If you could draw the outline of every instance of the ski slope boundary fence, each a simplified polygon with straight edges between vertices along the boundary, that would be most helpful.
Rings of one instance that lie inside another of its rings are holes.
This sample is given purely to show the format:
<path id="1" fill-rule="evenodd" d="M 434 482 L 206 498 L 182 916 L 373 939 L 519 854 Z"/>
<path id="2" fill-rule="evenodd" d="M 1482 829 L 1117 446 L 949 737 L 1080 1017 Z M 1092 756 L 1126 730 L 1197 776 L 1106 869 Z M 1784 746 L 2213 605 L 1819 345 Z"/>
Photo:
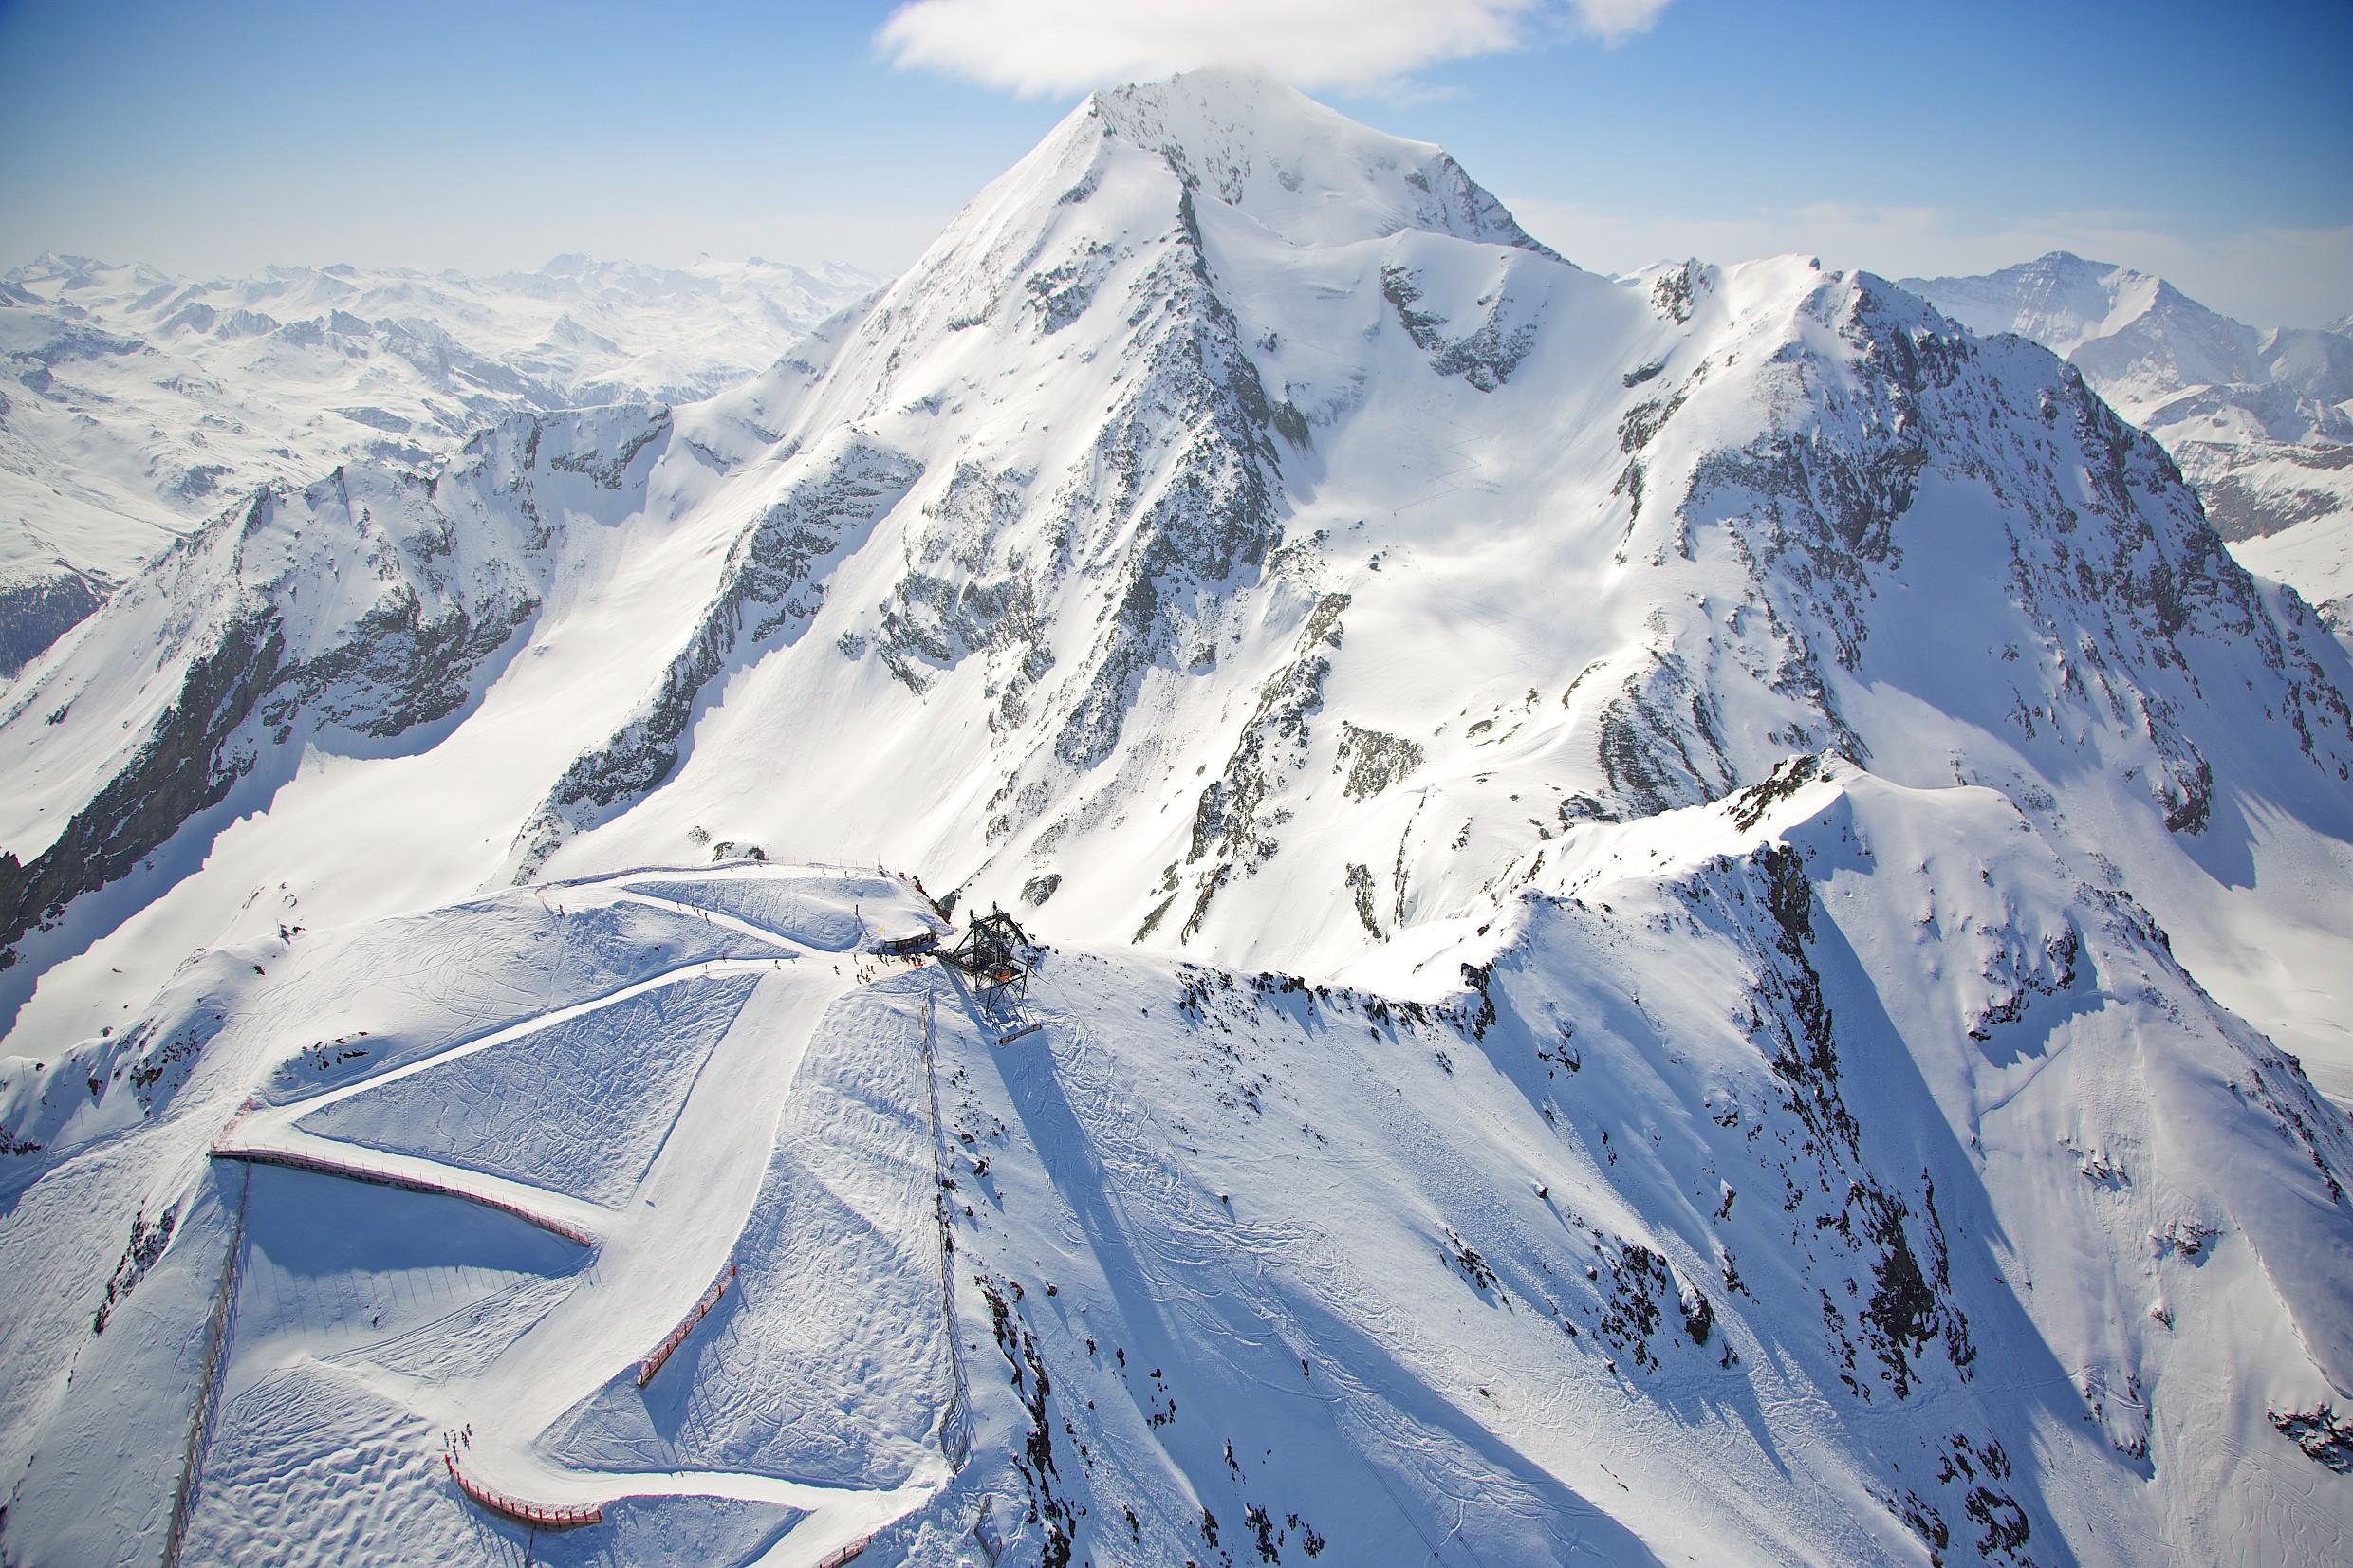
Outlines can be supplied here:
<path id="1" fill-rule="evenodd" d="M 710 1287 L 662 1341 L 639 1361 L 636 1378 L 637 1387 L 645 1387 L 701 1320 L 714 1308 L 737 1275 L 737 1264 L 732 1258 Z"/>
<path id="2" fill-rule="evenodd" d="M 210 1153 L 214 1159 L 287 1167 L 408 1191 L 456 1198 L 500 1211 L 592 1250 L 598 1244 L 598 1237 L 584 1228 L 505 1199 L 432 1180 L 281 1149 L 232 1145 L 216 1140 Z"/>
<path id="3" fill-rule="evenodd" d="M 452 1454 L 444 1451 L 445 1464 L 454 1482 L 467 1497 L 485 1509 L 536 1528 L 565 1529 L 602 1522 L 603 1504 L 552 1505 L 531 1503 L 481 1485 L 464 1474 Z"/>
<path id="4" fill-rule="evenodd" d="M 872 1536 L 860 1538 L 842 1546 L 820 1559 L 814 1568 L 842 1568 L 862 1555 L 871 1543 Z"/>
<path id="5" fill-rule="evenodd" d="M 201 1460 L 216 1415 L 221 1377 L 226 1366 L 229 1333 L 233 1319 L 250 1179 L 249 1171 L 241 1182 L 228 1251 L 206 1331 L 196 1403 L 193 1411 L 162 1558 L 164 1568 L 176 1568 L 200 1482 Z"/>
<path id="6" fill-rule="evenodd" d="M 972 1438 L 969 1391 L 954 1297 L 953 1244 L 940 1153 L 944 1137 L 937 1089 L 933 1022 L 934 997 L 928 989 L 923 997 L 920 1050 L 928 1091 L 935 1174 L 933 1196 L 938 1236 L 945 1338 L 951 1377 L 950 1402 L 941 1418 L 942 1447 L 954 1469 L 960 1469 L 969 1457 Z"/>

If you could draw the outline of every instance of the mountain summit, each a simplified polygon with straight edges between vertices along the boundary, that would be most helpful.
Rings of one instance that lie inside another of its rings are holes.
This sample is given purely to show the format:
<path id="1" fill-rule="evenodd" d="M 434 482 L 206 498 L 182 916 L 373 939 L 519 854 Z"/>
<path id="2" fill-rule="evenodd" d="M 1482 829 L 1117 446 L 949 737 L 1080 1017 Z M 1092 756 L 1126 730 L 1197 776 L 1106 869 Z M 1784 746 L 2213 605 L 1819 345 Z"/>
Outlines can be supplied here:
<path id="1" fill-rule="evenodd" d="M 1165 159 L 1190 189 L 1235 210 L 1297 246 L 1338 246 L 1414 229 L 1552 254 L 1525 232 L 1507 210 L 1440 148 L 1370 131 L 1264 73 L 1205 68 L 1162 83 L 1094 94 L 1040 150 L 1050 150 L 1065 136 L 1082 142 L 1096 134 Z"/>
<path id="2" fill-rule="evenodd" d="M 2353 682 L 2344 651 L 2296 596 L 2234 563 L 2170 457 L 2051 351 L 1979 336 L 1902 287 L 1796 258 L 1598 277 L 1538 246 L 1438 150 L 1352 125 L 1264 78 L 1198 73 L 1096 95 L 950 224 L 916 266 L 768 371 L 703 402 L 513 414 L 419 462 L 348 462 L 302 485 L 270 484 L 120 591 L 8 690 L 0 714 L 9 1548 L 89 1557 L 144 1552 L 174 1509 L 77 1507 L 92 1473 L 126 1499 L 181 1499 L 189 1540 L 233 1557 L 279 1481 L 360 1451 L 414 1533 L 471 1557 L 465 1464 L 665 1560 L 2326 1560 L 2353 1520 Z M 990 1009 L 950 970 L 879 968 L 957 908 L 1013 911 L 1047 950 L 1023 1014 Z M 418 1203 L 495 1211 L 465 1232 L 461 1300 L 376 1322 Z M 621 1346 L 686 1344 L 680 1378 L 640 1380 Z M 472 1420 L 489 1436 L 421 1466 L 433 1430 Z"/>
<path id="3" fill-rule="evenodd" d="M 2065 355 L 2114 406 L 2163 443 L 2200 495 L 2206 512 L 2244 563 L 2295 586 L 2353 647 L 2353 337 L 2344 328 L 2258 330 L 2202 306 L 2160 278 L 2058 252 L 1985 276 L 1906 281 L 1909 286 L 1978 333 L 2016 332 Z"/>

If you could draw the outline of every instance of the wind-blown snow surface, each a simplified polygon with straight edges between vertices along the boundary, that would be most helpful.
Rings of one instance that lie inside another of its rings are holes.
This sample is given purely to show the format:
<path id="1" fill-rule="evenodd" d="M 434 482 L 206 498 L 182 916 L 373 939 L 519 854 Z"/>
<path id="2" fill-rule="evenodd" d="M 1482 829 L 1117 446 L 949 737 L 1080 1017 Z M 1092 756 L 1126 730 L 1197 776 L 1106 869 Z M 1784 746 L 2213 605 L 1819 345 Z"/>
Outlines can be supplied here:
<path id="1" fill-rule="evenodd" d="M 0 276 L 0 348 L 9 378 L 0 401 L 0 672 L 11 673 L 149 557 L 262 482 L 306 483 L 346 459 L 426 470 L 485 424 L 509 412 L 701 398 L 763 368 L 804 332 L 879 281 L 844 267 L 704 261 L 683 270 L 562 257 L 536 271 L 478 279 L 396 269 L 277 267 L 250 278 L 195 282 L 142 267 L 51 255 Z"/>
<path id="2" fill-rule="evenodd" d="M 2058 252 L 1984 276 L 1905 281 L 1905 285 L 1977 333 L 2017 332 L 2068 358 L 2113 405 L 2168 447 L 2200 494 L 2210 516 L 2249 568 L 2294 585 L 2345 639 L 2353 636 L 2353 338 L 2343 322 L 2325 329 L 2256 329 L 2214 313 L 2152 275 Z"/>
<path id="3" fill-rule="evenodd" d="M 2346 654 L 2298 598 L 2235 565 L 2166 454 L 2042 347 L 1975 337 L 1893 285 L 1789 259 L 1599 278 L 1538 247 L 1439 150 L 1373 134 L 1260 79 L 1202 73 L 1095 98 L 961 214 L 910 274 L 753 381 L 700 404 L 505 419 L 434 477 L 369 464 L 266 494 L 184 544 L 9 688 L 0 716 L 0 872 L 16 1235 L 65 1256 L 12 1369 L 71 1355 L 132 1222 L 208 1178 L 186 1157 L 165 1187 L 83 1190 L 206 1073 L 207 1115 L 282 1084 L 202 988 L 276 985 L 286 968 L 522 919 L 583 877 L 750 854 L 881 860 L 1019 914 L 1058 948 L 1040 981 L 1041 1033 L 1000 1052 L 935 994 L 957 1200 L 973 1459 L 949 1480 L 925 1388 L 915 1110 L 916 984 L 776 1026 L 843 1108 L 763 1079 L 741 1114 L 809 1124 L 865 1175 L 796 1177 L 716 1222 L 777 1276 L 740 1296 L 772 1360 L 854 1380 L 857 1415 L 830 1423 L 730 1384 L 675 1409 L 735 1412 L 671 1457 L 658 1419 L 565 1378 L 515 1405 L 490 1483 L 563 1503 L 655 1453 L 740 1506 L 813 1512 L 777 1543 L 795 1561 L 840 1522 L 900 1510 L 899 1557 L 940 1561 L 991 1497 L 989 1533 L 1113 1562 L 1235 1559 L 1327 1541 L 1337 1560 L 1727 1559 L 2330 1559 L 2353 1513 L 2325 1408 L 2345 1402 L 2345 1119 L 2312 1085 L 2353 1099 L 2353 751 Z M 510 1061 L 583 1061 L 611 1038 L 584 1025 L 474 1052 L 366 1155 L 436 1168 Z M 854 938 L 791 890 L 675 870 L 631 886 L 708 912 L 662 942 Z M 467 950 L 525 992 L 487 1031 L 632 985 L 612 915 L 547 1001 L 520 932 Z M 598 1179 L 629 1180 L 676 1088 L 624 1095 L 545 1086 L 553 1137 L 621 1125 Z M 823 1297 L 782 1238 L 839 1220 L 820 1188 L 868 1194 L 853 1277 L 887 1309 Z M 156 1263 L 209 1289 L 223 1245 L 215 1184 Z M 718 1264 L 710 1237 L 660 1289 L 674 1318 Z M 539 1198 L 561 1223 L 605 1234 L 579 1184 Z M 369 1418 L 385 1434 L 450 1421 L 397 1396 Z M 486 1181 L 510 1197 L 552 1167 L 524 1149 Z M 741 1023 L 706 1054 L 677 1115 L 692 1118 Z M 457 1036 L 404 1024 L 395 1071 Z M 301 1012 L 307 1040 L 392 1025 Z M 892 1499 L 850 1510 L 777 1478 Z"/>

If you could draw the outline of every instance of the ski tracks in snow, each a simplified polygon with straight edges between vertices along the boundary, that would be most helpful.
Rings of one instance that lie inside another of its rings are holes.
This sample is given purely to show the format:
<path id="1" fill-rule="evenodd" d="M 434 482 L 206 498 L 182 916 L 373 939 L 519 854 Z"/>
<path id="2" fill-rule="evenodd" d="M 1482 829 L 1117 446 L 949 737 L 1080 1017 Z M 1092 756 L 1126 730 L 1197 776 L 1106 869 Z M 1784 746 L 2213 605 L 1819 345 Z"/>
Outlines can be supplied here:
<path id="1" fill-rule="evenodd" d="M 601 995 L 525 1016 L 367 1078 L 279 1106 L 250 1101 L 214 1143 L 215 1157 L 286 1166 L 484 1204 L 588 1246 L 592 1263 L 562 1301 L 475 1374 L 433 1393 L 425 1415 L 471 1434 L 456 1452 L 470 1481 L 553 1510 L 640 1498 L 695 1497 L 776 1505 L 801 1515 L 759 1561 L 786 1568 L 846 1561 L 872 1533 L 929 1499 L 950 1471 L 945 1457 L 891 1489 L 819 1485 L 778 1476 L 713 1470 L 605 1471 L 552 1464 L 534 1445 L 551 1422 L 611 1378 L 633 1376 L 642 1355 L 678 1320 L 679 1310 L 729 1260 L 773 1150 L 775 1120 L 766 1141 L 729 1136 L 747 1104 L 764 1101 L 781 1114 L 811 1036 L 828 1007 L 862 983 L 838 968 L 844 957 L 712 906 L 640 889 L 695 880 L 694 871 L 644 870 L 563 887 L 560 908 L 636 903 L 700 920 L 777 949 L 774 956 L 684 962 Z M 299 1124 L 332 1106 L 675 987 L 734 976 L 763 977 L 696 1068 L 650 1166 L 621 1209 L 425 1154 L 370 1148 L 306 1130 Z M 765 986 L 786 990 L 766 1005 L 787 1028 L 743 1028 Z M 809 878 L 801 867 L 719 874 L 724 879 Z"/>

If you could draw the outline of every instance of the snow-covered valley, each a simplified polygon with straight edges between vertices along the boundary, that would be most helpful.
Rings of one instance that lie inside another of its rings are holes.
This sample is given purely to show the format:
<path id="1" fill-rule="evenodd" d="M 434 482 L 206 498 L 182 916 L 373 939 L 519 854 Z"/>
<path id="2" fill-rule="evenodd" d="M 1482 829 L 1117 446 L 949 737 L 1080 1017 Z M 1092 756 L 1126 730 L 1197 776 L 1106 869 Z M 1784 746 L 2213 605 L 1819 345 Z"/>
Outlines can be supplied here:
<path id="1" fill-rule="evenodd" d="M 501 406 L 445 447 L 267 471 L 0 689 L 0 1339 L 8 1561 L 553 1561 L 867 1562 L 2331 1562 L 2353 1526 L 2353 661 L 2301 596 L 2234 562 L 2170 455 L 2047 348 L 1973 331 L 1885 280 L 1789 258 L 1602 277 L 1540 246 L 1445 153 L 1360 127 L 1263 77 L 1209 71 L 1096 96 L 963 212 L 909 273 L 733 386 Z M 995 905 L 1042 942 L 1027 1001 L 991 1007 L 956 969 L 876 950 Z M 600 1517 L 536 1536 L 467 1488 Z"/>

